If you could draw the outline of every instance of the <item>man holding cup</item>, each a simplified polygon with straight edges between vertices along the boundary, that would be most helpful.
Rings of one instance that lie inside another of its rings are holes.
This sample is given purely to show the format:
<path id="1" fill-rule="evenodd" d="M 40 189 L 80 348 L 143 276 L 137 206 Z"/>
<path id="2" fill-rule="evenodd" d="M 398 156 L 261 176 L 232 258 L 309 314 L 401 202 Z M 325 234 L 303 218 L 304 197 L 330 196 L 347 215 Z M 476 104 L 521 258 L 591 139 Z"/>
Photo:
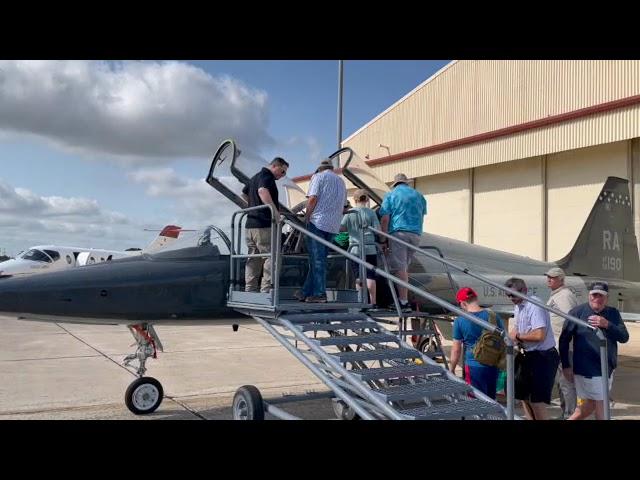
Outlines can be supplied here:
<path id="1" fill-rule="evenodd" d="M 580 325 L 566 321 L 559 342 L 560 355 L 564 375 L 570 381 L 574 380 L 578 398 L 582 401 L 568 420 L 576 420 L 585 419 L 595 410 L 597 420 L 604 419 L 604 399 L 602 389 L 602 376 L 600 362 L 600 353 L 599 340 L 595 332 Z M 589 301 L 570 310 L 569 314 L 580 319 L 587 321 L 590 325 L 601 329 L 607 339 L 609 386 L 610 391 L 613 378 L 613 372 L 617 365 L 617 344 L 627 342 L 630 337 L 617 309 L 607 305 L 609 296 L 609 288 L 607 282 L 594 282 L 589 288 Z M 573 358 L 569 359 L 569 344 L 573 340 Z"/>

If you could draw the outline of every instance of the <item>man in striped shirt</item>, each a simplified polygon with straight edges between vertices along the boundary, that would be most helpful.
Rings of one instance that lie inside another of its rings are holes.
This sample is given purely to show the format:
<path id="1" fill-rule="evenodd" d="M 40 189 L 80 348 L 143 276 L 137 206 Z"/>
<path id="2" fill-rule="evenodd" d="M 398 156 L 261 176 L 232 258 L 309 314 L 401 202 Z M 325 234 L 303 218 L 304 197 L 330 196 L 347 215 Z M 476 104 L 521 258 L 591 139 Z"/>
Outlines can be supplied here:
<path id="1" fill-rule="evenodd" d="M 347 199 L 346 187 L 344 181 L 333 172 L 333 163 L 327 159 L 322 161 L 320 165 L 311 179 L 307 195 L 308 201 L 306 209 L 305 222 L 307 229 L 312 233 L 329 242 L 340 230 L 343 208 Z M 309 269 L 307 277 L 302 289 L 302 294 L 298 298 L 308 303 L 326 303 L 326 267 L 327 247 L 306 236 L 306 244 L 309 257 Z"/>

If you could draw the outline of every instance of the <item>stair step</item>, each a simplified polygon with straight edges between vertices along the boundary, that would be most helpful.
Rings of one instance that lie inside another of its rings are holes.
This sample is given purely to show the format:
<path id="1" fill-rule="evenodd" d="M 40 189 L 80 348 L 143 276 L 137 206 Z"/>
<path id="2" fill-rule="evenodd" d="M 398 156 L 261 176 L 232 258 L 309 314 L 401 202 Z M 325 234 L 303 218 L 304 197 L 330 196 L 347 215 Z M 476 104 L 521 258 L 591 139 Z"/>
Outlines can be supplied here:
<path id="1" fill-rule="evenodd" d="M 368 319 L 367 315 L 362 313 L 306 313 L 304 314 L 288 314 L 281 317 L 281 319 L 290 321 L 291 323 L 298 324 L 313 323 L 315 322 L 320 323 L 324 323 L 332 321 L 340 321 L 344 322 L 349 321 L 363 321 Z"/>
<path id="2" fill-rule="evenodd" d="M 336 345 L 351 345 L 366 344 L 388 342 L 394 342 L 398 344 L 399 340 L 395 335 L 385 334 L 375 334 L 371 335 L 364 335 L 338 336 L 323 338 L 317 338 L 313 340 L 323 346 Z"/>
<path id="3" fill-rule="evenodd" d="M 446 395 L 470 392 L 472 390 L 467 384 L 440 377 L 435 377 L 427 380 L 427 381 L 414 384 L 392 386 L 375 391 L 377 395 L 381 395 L 386 401 L 396 401 L 403 400 L 408 401 L 421 399 L 425 397 L 430 398 L 437 398 Z"/>
<path id="4" fill-rule="evenodd" d="M 356 322 L 346 322 L 330 324 L 304 324 L 297 327 L 304 332 L 309 331 L 330 331 L 343 330 L 345 329 L 350 330 L 371 329 L 375 329 L 379 330 L 380 327 L 373 321 L 360 321 Z"/>
<path id="5" fill-rule="evenodd" d="M 418 365 L 414 364 L 392 367 L 382 367 L 352 370 L 350 372 L 364 381 L 379 379 L 387 379 L 398 378 L 417 377 L 425 375 L 432 375 L 437 374 L 442 375 L 445 370 L 441 367 L 428 364 Z"/>
<path id="6" fill-rule="evenodd" d="M 502 407 L 496 403 L 491 403 L 477 399 L 470 399 L 453 403 L 439 404 L 437 405 L 420 407 L 398 411 L 402 414 L 417 420 L 457 419 L 467 418 L 478 415 L 483 415 L 492 414 L 502 418 L 506 418 Z"/>
<path id="7" fill-rule="evenodd" d="M 373 360 L 409 359 L 414 358 L 419 358 L 420 354 L 416 349 L 397 348 L 383 348 L 381 349 L 369 350 L 354 352 L 342 352 L 331 354 L 339 359 L 340 362 L 353 362 Z"/>

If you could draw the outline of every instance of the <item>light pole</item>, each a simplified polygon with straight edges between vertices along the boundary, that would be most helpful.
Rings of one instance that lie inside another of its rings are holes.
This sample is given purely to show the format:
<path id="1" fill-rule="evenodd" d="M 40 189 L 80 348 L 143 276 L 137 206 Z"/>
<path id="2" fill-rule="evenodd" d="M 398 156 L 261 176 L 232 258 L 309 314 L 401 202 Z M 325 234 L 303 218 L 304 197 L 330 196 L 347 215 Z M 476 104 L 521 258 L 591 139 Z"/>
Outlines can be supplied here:
<path id="1" fill-rule="evenodd" d="M 338 97 L 337 125 L 337 148 L 340 149 L 342 140 L 342 113 L 343 91 L 343 61 L 339 59 L 339 74 Z"/>

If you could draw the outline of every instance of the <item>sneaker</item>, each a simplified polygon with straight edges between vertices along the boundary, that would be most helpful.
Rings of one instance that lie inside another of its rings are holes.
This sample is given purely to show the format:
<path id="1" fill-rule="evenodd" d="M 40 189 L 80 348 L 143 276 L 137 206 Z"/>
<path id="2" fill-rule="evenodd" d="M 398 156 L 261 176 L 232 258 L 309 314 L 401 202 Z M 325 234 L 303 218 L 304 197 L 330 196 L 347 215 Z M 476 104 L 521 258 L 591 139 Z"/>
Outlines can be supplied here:
<path id="1" fill-rule="evenodd" d="M 327 303 L 327 299 L 326 297 L 318 296 L 310 296 L 305 299 L 305 303 Z"/>
<path id="2" fill-rule="evenodd" d="M 402 301 L 400 304 L 401 310 L 403 313 L 407 313 L 412 311 L 412 309 L 409 303 L 409 302 L 402 303 Z"/>
<path id="3" fill-rule="evenodd" d="M 297 300 L 301 302 L 305 302 L 306 297 L 305 296 L 302 292 L 303 291 L 296 291 L 294 294 L 294 296 Z"/>

